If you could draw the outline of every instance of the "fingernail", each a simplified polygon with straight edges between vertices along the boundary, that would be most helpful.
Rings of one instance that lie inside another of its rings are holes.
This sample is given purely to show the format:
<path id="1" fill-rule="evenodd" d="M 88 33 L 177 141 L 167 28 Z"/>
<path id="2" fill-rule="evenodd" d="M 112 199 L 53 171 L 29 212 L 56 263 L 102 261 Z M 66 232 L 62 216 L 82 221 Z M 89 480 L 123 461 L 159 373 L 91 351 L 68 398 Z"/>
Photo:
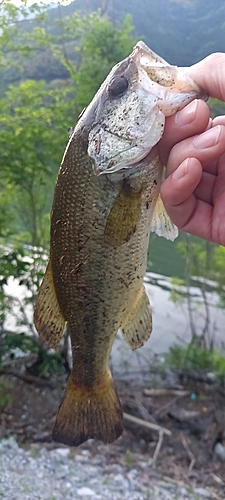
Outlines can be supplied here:
<path id="1" fill-rule="evenodd" d="M 195 100 L 183 109 L 177 112 L 175 116 L 175 123 L 180 127 L 190 124 L 194 121 L 198 104 L 198 100 Z"/>
<path id="2" fill-rule="evenodd" d="M 219 139 L 221 131 L 221 126 L 215 126 L 217 127 L 213 127 L 202 134 L 195 137 L 194 136 L 193 142 L 193 146 L 198 149 L 206 149 L 216 145 L 219 141 Z"/>
<path id="3" fill-rule="evenodd" d="M 186 160 L 182 162 L 180 166 L 175 170 L 172 176 L 175 181 L 176 179 L 176 181 L 184 177 L 188 172 L 188 168 L 189 158 L 186 159 Z"/>

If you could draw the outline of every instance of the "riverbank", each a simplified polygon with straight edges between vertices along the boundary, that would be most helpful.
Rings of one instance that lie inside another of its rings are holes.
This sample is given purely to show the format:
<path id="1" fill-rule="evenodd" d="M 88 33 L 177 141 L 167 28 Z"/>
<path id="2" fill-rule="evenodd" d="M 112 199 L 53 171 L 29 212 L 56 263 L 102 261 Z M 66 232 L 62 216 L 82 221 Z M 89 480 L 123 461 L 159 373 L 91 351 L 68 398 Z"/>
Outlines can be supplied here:
<path id="1" fill-rule="evenodd" d="M 87 449 L 83 449 L 76 453 L 65 447 L 60 447 L 50 450 L 43 446 L 31 445 L 26 449 L 19 447 L 14 437 L 0 442 L 0 498 L 4 500 L 94 500 L 145 500 L 149 499 L 160 500 L 198 500 L 216 498 L 212 496 L 209 489 L 200 487 L 192 488 L 187 484 L 183 483 L 178 484 L 165 477 L 159 479 L 151 461 L 144 461 L 142 454 L 136 454 L 132 464 L 122 465 L 112 458 L 109 464 L 105 454 L 93 454 Z"/>
<path id="2" fill-rule="evenodd" d="M 115 443 L 106 446 L 96 440 L 90 440 L 78 448 L 67 448 L 52 442 L 51 435 L 56 413 L 66 384 L 65 376 L 55 376 L 50 379 L 20 378 L 10 375 L 0 376 L 0 401 L 4 400 L 4 386 L 5 388 L 5 405 L 0 412 L 0 498 L 7 500 L 57 500 L 78 499 L 129 500 L 201 500 L 205 498 L 224 500 L 225 492 L 224 469 L 225 465 L 216 454 L 214 450 L 215 442 L 222 441 L 224 430 L 224 388 L 214 384 L 208 384 L 206 380 L 184 380 L 181 387 L 181 381 L 175 373 L 169 372 L 162 376 L 156 373 L 141 382 L 132 382 L 117 380 L 117 388 L 125 414 L 131 415 L 134 421 L 124 418 L 125 428 L 123 434 Z"/>

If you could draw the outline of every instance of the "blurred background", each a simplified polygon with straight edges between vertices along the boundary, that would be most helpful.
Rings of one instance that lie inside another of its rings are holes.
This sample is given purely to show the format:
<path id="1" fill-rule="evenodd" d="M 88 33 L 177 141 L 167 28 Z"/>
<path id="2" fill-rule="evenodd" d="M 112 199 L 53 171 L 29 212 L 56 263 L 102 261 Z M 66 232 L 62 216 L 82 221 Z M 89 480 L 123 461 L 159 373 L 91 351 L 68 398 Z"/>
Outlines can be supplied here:
<path id="1" fill-rule="evenodd" d="M 46 265 L 49 249 L 49 220 L 56 176 L 68 138 L 68 129 L 75 126 L 78 116 L 91 100 L 113 65 L 128 55 L 137 41 L 141 39 L 158 54 L 171 63 L 180 66 L 189 66 L 215 51 L 225 51 L 225 2 L 210 0 L 150 0 L 77 0 L 68 4 L 51 4 L 4 1 L 0 2 L 0 281 L 0 408 L 2 414 L 0 437 L 8 435 L 12 429 L 12 420 L 7 417 L 15 413 L 19 420 L 24 413 L 16 396 L 15 386 L 19 380 L 27 384 L 47 385 L 50 391 L 56 377 L 62 377 L 62 388 L 71 366 L 69 342 L 67 337 L 57 352 L 47 349 L 39 340 L 32 322 L 33 310 L 38 290 Z M 146 286 L 153 308 L 153 334 L 146 346 L 136 353 L 131 353 L 119 335 L 114 344 L 111 362 L 114 376 L 121 381 L 135 379 L 137 383 L 158 385 L 202 382 L 222 390 L 225 383 L 224 323 L 225 319 L 225 248 L 181 233 L 174 244 L 151 234 L 146 281 Z M 225 104 L 210 98 L 211 117 L 225 113 Z M 18 434 L 22 440 L 33 439 L 34 433 L 22 431 Z M 40 429 L 39 435 L 44 439 L 51 434 Z M 58 399 L 51 409 L 54 414 L 60 399 L 57 392 Z M 136 404 L 135 409 L 130 405 L 130 411 L 140 416 Z M 196 398 L 196 390 L 191 390 L 193 394 L 192 403 Z"/>

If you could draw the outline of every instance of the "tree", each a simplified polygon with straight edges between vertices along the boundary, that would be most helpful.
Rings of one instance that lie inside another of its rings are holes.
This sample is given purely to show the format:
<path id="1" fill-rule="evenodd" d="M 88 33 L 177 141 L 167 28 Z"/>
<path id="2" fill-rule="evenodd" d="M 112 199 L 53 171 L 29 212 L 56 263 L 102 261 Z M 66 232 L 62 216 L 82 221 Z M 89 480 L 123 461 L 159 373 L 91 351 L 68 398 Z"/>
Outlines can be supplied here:
<path id="1" fill-rule="evenodd" d="M 191 335 L 191 343 L 196 344 L 204 349 L 212 349 L 215 343 L 216 315 L 213 320 L 212 309 L 209 308 L 212 303 L 212 295 L 213 297 L 213 304 L 217 307 L 225 305 L 225 258 L 225 248 L 210 242 L 185 234 L 185 241 L 176 243 L 178 248 L 185 258 L 185 280 L 173 278 L 172 281 L 171 300 L 181 305 L 185 302 L 187 306 L 189 323 Z M 201 328 L 196 320 L 198 316 L 201 307 Z M 193 293 L 193 286 L 197 287 L 200 293 Z"/>
<path id="2" fill-rule="evenodd" d="M 57 43 L 52 45 L 53 54 L 58 56 L 70 73 L 70 76 L 75 86 L 77 115 L 87 106 L 114 65 L 126 57 L 132 50 L 137 40 L 132 34 L 133 28 L 131 16 L 127 15 L 122 22 L 115 27 L 101 11 L 97 11 L 87 15 L 79 15 L 76 11 L 71 17 L 67 18 L 61 19 L 60 24 L 62 28 L 63 35 Z M 69 41 L 72 39 L 74 43 L 74 50 L 76 53 L 76 60 L 71 53 L 71 47 Z M 67 51 L 70 46 L 70 52 Z"/>
<path id="3" fill-rule="evenodd" d="M 5 199 L 6 199 L 11 221 L 14 215 L 14 224 L 11 224 L 11 232 L 19 233 L 22 240 L 25 231 L 24 240 L 36 246 L 46 245 L 46 226 L 46 216 L 50 210 L 55 180 L 60 160 L 68 138 L 66 118 L 69 105 L 67 100 L 68 94 L 68 89 L 48 90 L 44 82 L 25 81 L 18 87 L 11 86 L 4 97 L 0 101 L 0 159 L 1 181 L 0 188 Z"/>
<path id="4" fill-rule="evenodd" d="M 9 55 L 11 54 L 20 53 L 26 55 L 30 54 L 34 48 L 31 43 L 31 39 L 35 40 L 37 33 L 40 41 L 40 30 L 34 27 L 31 32 L 28 29 L 24 30 L 24 20 L 27 20 L 27 26 L 34 23 L 34 20 L 39 23 L 43 22 L 46 18 L 47 9 L 45 5 L 35 3 L 31 6 L 27 6 L 27 2 L 23 0 L 21 5 L 19 7 L 9 0 L 1 0 L 0 3 L 0 69 L 8 65 L 10 60 Z M 16 65 L 16 60 L 14 56 L 12 64 Z"/>

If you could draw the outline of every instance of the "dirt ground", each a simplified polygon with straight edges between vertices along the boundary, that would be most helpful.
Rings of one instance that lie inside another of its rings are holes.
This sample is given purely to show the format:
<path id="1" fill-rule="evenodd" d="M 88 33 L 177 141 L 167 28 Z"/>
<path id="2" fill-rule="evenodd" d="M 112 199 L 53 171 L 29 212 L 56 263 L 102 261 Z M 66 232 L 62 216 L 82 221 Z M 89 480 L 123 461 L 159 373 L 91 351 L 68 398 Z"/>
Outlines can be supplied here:
<path id="1" fill-rule="evenodd" d="M 148 484 L 151 476 L 177 484 L 206 487 L 215 499 L 225 499 L 225 462 L 214 452 L 215 444 L 219 442 L 225 445 L 225 389 L 197 378 L 183 380 L 178 377 L 179 385 L 167 387 L 164 380 L 154 389 L 147 382 L 137 383 L 117 380 L 117 388 L 126 417 L 124 421 L 125 428 L 123 434 L 115 443 L 108 445 L 92 440 L 83 444 L 81 448 L 88 449 L 94 454 L 100 454 L 105 456 L 108 464 L 116 462 L 138 470 L 140 461 L 147 465 L 142 468 L 142 482 Z M 66 376 L 55 376 L 48 379 L 39 379 L 23 375 L 24 381 L 17 376 L 1 374 L 0 381 L 0 439 L 13 434 L 22 445 L 33 444 L 50 448 L 63 446 L 52 441 L 51 434 L 55 417 L 66 383 Z M 146 422 L 160 427 L 156 430 L 145 427 Z M 146 389 L 153 389 L 153 392 L 146 395 Z M 134 422 L 129 421 L 129 414 L 134 418 Z M 166 429 L 169 433 L 164 433 L 161 428 Z M 74 449 L 74 453 L 79 453 L 79 449 Z M 158 390 L 165 390 L 164 395 Z"/>

